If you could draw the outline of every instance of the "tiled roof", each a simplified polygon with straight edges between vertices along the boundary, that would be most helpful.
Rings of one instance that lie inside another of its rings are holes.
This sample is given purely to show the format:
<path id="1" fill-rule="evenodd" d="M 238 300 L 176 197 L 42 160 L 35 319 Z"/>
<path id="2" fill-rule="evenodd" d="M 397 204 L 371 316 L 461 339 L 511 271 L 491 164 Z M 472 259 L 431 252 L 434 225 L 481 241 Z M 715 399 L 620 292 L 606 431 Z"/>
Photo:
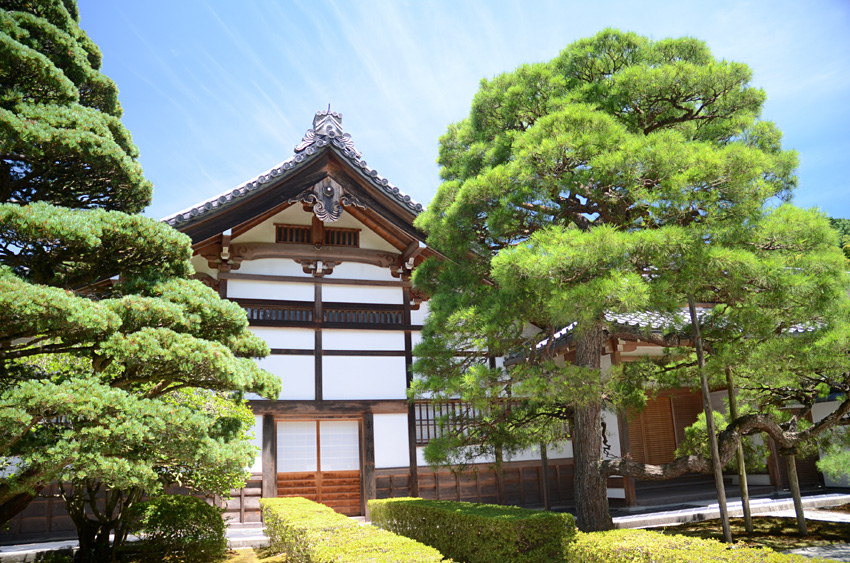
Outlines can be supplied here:
<path id="1" fill-rule="evenodd" d="M 649 330 L 655 332 L 672 329 L 677 330 L 685 329 L 690 323 L 690 314 L 687 308 L 683 308 L 677 313 L 662 313 L 651 311 L 646 311 L 634 313 L 621 313 L 605 312 L 605 319 L 615 327 Z M 569 341 L 576 323 L 572 323 L 554 333 L 552 340 L 557 343 L 563 343 Z M 790 334 L 797 334 L 814 331 L 817 327 L 813 325 L 797 324 L 786 330 Z M 701 319 L 712 311 L 712 307 L 696 307 L 697 319 Z M 536 348 L 539 349 L 547 346 L 551 340 L 547 338 L 537 343 Z"/>
<path id="2" fill-rule="evenodd" d="M 313 120 L 313 127 L 306 132 L 301 142 L 295 147 L 293 156 L 276 166 L 241 185 L 165 218 L 161 220 L 172 226 L 181 226 L 198 219 L 209 213 L 230 205 L 251 193 L 268 188 L 279 178 L 289 175 L 309 161 L 325 147 L 332 146 L 377 187 L 401 205 L 417 214 L 423 210 L 422 206 L 368 166 L 354 146 L 349 133 L 344 133 L 341 126 L 342 114 L 328 110 L 318 110 Z"/>

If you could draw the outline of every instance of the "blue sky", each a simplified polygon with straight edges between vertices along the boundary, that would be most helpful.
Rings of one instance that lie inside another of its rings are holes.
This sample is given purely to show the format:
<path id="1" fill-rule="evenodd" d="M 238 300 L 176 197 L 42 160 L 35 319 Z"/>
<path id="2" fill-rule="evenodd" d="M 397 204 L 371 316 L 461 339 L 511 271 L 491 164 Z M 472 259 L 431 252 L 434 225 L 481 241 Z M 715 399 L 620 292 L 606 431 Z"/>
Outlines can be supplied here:
<path id="1" fill-rule="evenodd" d="M 680 1 L 404 1 L 164 0 L 79 0 L 82 26 L 104 52 L 103 71 L 118 84 L 125 122 L 140 149 L 145 174 L 154 184 L 154 199 L 146 213 L 159 219 L 238 185 L 288 158 L 310 124 L 316 110 L 328 107 L 343 113 L 343 125 L 369 165 L 424 205 L 432 199 L 440 182 L 436 162 L 439 137 L 449 124 L 465 117 L 480 79 L 514 69 L 521 64 L 549 60 L 571 42 L 610 26 L 657 38 L 689 35 L 706 41 L 717 57 L 747 63 L 754 71 L 753 84 L 766 90 L 768 98 L 762 117 L 775 121 L 785 133 L 784 145 L 800 152 L 799 181 L 795 202 L 802 207 L 817 206 L 832 216 L 850 217 L 850 17 L 850 0 L 698 2 Z"/>

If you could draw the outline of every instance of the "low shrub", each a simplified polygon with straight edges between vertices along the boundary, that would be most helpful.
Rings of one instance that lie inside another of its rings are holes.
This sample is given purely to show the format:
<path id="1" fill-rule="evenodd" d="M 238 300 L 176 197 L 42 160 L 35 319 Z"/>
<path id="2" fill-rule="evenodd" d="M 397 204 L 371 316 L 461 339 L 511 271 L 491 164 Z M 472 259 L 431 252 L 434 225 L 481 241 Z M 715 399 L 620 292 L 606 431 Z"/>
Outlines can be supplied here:
<path id="1" fill-rule="evenodd" d="M 666 535 L 648 530 L 627 530 L 623 529 L 604 532 L 578 533 L 574 541 L 566 546 L 565 562 L 570 563 L 697 563 L 708 561 L 722 561 L 732 563 L 811 563 L 815 561 L 826 562 L 822 559 L 811 559 L 799 555 L 781 554 L 767 548 L 751 548 L 738 544 L 729 545 L 715 540 Z"/>
<path id="2" fill-rule="evenodd" d="M 373 524 L 396 533 L 416 540 L 437 549 L 446 556 L 467 563 L 524 563 L 558 561 L 562 556 L 564 543 L 570 541 L 575 533 L 575 524 L 572 515 L 524 509 L 517 507 L 405 498 L 369 500 L 369 505 Z"/>
<path id="3" fill-rule="evenodd" d="M 437 550 L 414 541 L 371 526 L 363 526 L 323 505 L 301 498 L 260 499 L 271 550 L 284 553 L 288 562 L 297 563 L 358 563 L 366 561 L 376 563 L 419 563 L 440 562 L 445 560 Z"/>
<path id="4" fill-rule="evenodd" d="M 199 563 L 213 561 L 224 556 L 227 549 L 225 533 L 225 524 L 222 517 L 223 510 L 195 497 L 180 495 L 163 495 L 141 503 L 135 507 L 137 519 L 131 532 L 139 536 L 143 541 L 133 546 L 134 551 L 138 551 L 150 560 L 168 557 L 170 561 L 186 563 Z"/>

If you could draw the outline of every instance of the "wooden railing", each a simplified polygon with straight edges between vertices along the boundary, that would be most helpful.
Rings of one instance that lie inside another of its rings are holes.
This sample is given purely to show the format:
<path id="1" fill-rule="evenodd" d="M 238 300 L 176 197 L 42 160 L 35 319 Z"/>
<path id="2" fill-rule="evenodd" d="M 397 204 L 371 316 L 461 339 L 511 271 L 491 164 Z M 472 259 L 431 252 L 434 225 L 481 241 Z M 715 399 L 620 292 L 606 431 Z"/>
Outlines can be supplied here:
<path id="1" fill-rule="evenodd" d="M 402 328 L 404 324 L 403 306 L 399 305 L 373 304 L 367 305 L 343 303 L 322 303 L 322 316 L 318 320 L 314 314 L 315 305 L 310 302 L 285 301 L 254 299 L 234 299 L 246 312 L 250 324 L 258 326 L 310 326 L 319 327 L 325 325 L 335 328 Z"/>

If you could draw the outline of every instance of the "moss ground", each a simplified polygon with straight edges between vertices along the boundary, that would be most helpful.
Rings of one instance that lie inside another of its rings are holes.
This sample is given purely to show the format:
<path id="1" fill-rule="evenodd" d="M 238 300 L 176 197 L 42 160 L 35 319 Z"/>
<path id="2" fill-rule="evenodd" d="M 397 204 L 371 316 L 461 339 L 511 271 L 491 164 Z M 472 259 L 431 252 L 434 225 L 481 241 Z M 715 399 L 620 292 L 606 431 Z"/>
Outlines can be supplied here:
<path id="1" fill-rule="evenodd" d="M 808 536 L 799 536 L 796 519 L 757 516 L 753 518 L 754 530 L 751 535 L 746 532 L 743 518 L 734 518 L 730 520 L 734 542 L 741 541 L 752 547 L 768 547 L 778 551 L 814 546 L 828 545 L 850 541 L 850 523 L 842 523 L 807 520 Z M 723 539 L 720 519 L 713 519 L 665 528 L 662 533 L 674 535 L 684 535 L 693 537 Z"/>

